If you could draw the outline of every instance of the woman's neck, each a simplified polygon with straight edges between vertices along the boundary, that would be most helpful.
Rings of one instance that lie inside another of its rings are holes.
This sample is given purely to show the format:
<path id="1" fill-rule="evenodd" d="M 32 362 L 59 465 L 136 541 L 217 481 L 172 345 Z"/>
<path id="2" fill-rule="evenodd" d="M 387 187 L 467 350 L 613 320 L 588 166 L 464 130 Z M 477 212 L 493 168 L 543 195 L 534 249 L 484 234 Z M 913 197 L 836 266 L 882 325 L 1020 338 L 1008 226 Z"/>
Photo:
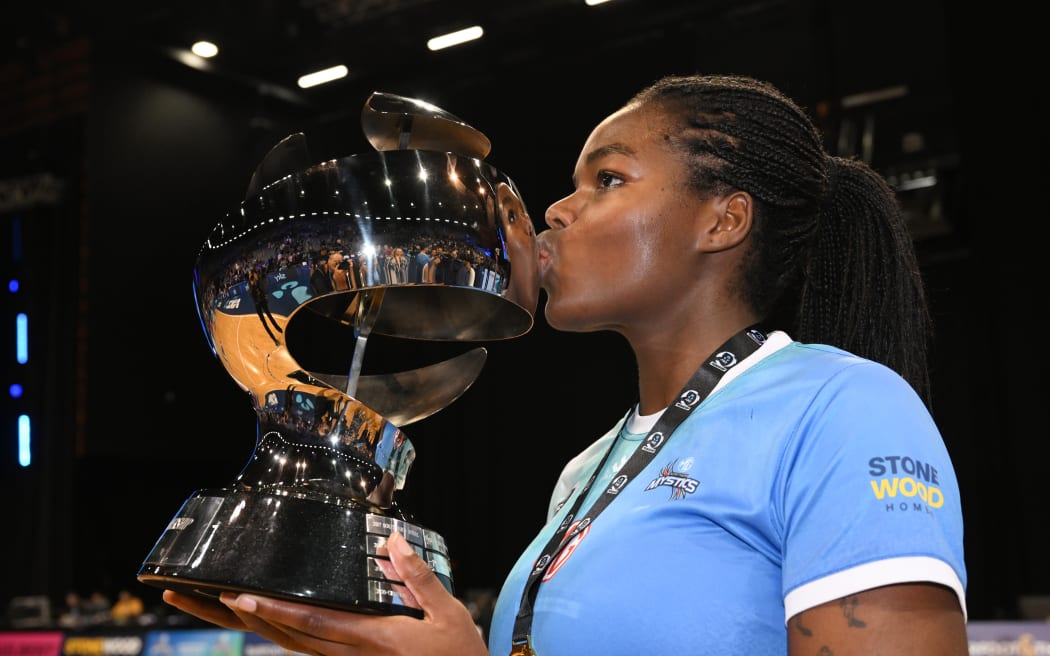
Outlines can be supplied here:
<path id="1" fill-rule="evenodd" d="M 671 339 L 657 338 L 631 341 L 638 369 L 639 401 L 638 412 L 644 415 L 656 413 L 669 405 L 697 370 L 714 352 L 739 331 L 756 322 L 752 317 L 741 317 L 734 321 L 721 322 L 716 326 L 707 326 L 701 331 L 690 331 L 686 334 L 680 334 Z"/>

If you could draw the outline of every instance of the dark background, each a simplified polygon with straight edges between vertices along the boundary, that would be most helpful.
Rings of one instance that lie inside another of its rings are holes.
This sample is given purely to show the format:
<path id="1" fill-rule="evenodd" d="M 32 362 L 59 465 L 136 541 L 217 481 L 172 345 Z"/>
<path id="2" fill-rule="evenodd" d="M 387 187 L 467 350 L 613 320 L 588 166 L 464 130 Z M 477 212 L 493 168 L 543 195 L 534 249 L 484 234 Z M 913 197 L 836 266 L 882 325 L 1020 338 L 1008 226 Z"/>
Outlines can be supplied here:
<path id="1" fill-rule="evenodd" d="M 249 401 L 208 350 L 192 299 L 190 272 L 209 229 L 240 201 L 257 162 L 272 145 L 291 132 L 305 132 L 316 160 L 370 150 L 358 124 L 362 103 L 374 89 L 421 98 L 443 107 L 486 133 L 494 144 L 488 161 L 515 179 L 539 228 L 546 205 L 569 192 L 574 158 L 592 126 L 644 85 L 668 73 L 743 73 L 771 80 L 815 115 L 833 153 L 862 156 L 897 185 L 911 221 L 937 325 L 933 356 L 934 412 L 958 471 L 964 507 L 971 619 L 1018 618 L 1020 596 L 1050 593 L 1046 475 L 1050 417 L 1043 328 L 1047 127 L 1040 22 L 1019 3 L 965 4 L 932 0 L 844 3 L 821 0 L 670 2 L 616 0 L 591 9 L 574 0 L 517 3 L 301 0 L 284 2 L 141 3 L 135 11 L 20 2 L 4 20 L 0 71 L 0 267 L 23 286 L 3 296 L 2 343 L 12 345 L 15 312 L 30 314 L 31 361 L 17 366 L 10 345 L 2 349 L 5 381 L 0 409 L 0 604 L 18 595 L 133 590 L 154 606 L 160 593 L 135 581 L 142 560 L 182 502 L 197 488 L 226 484 L 240 471 L 254 447 L 255 423 Z M 449 541 L 460 590 L 499 588 L 504 573 L 543 520 L 548 494 L 562 464 L 612 424 L 635 399 L 633 364 L 624 343 L 611 335 L 554 334 L 540 316 L 528 336 L 490 345 L 487 367 L 466 394 L 439 414 L 406 428 L 419 453 L 401 502 Z M 171 53 L 201 35 L 219 42 L 220 54 L 205 72 L 183 65 Z M 436 54 L 422 47 L 427 37 L 476 23 L 487 29 L 483 40 Z M 323 88 L 297 90 L 296 76 L 340 61 L 351 67 L 350 76 Z M 15 417 L 25 411 L 33 417 L 34 460 L 29 468 L 18 466 Z M 910 179 L 933 175 L 936 186 L 908 190 Z M 26 386 L 26 396 L 12 400 L 6 389 L 13 381 Z"/>

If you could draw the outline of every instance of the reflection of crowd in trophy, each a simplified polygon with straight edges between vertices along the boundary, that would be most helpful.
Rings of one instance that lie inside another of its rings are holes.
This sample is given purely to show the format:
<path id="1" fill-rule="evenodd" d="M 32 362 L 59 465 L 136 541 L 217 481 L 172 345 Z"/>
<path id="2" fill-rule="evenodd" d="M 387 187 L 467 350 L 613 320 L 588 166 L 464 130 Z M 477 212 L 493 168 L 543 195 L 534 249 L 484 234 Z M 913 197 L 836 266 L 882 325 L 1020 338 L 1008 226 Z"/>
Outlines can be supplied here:
<path id="1" fill-rule="evenodd" d="M 295 452 L 295 468 L 268 470 L 263 476 L 256 472 L 248 478 L 260 486 L 264 480 L 275 486 L 300 485 L 304 479 L 316 486 L 318 480 L 334 479 L 354 499 L 367 501 L 381 507 L 389 507 L 395 491 L 402 488 L 415 455 L 415 448 L 399 428 L 354 400 L 329 389 L 317 394 L 290 384 L 286 389 L 267 391 L 260 417 L 263 433 L 258 447 L 271 455 Z M 330 472 L 333 466 L 338 473 L 333 476 Z M 341 454 L 333 459 L 333 450 Z"/>
<path id="2" fill-rule="evenodd" d="M 357 226 L 350 222 L 338 225 L 318 225 L 311 229 L 297 228 L 294 238 L 272 239 L 262 247 L 249 252 L 239 251 L 239 257 L 223 262 L 223 268 L 201 281 L 200 295 L 209 310 L 220 307 L 236 296 L 272 285 L 273 274 L 284 272 L 288 278 L 295 278 L 308 285 L 310 296 L 365 287 L 393 284 L 440 284 L 473 287 L 488 291 L 499 291 L 506 283 L 506 272 L 501 270 L 502 254 L 497 246 L 491 253 L 466 239 L 455 239 L 445 230 L 430 230 L 415 227 L 407 238 L 372 245 L 362 238 Z"/>
<path id="3" fill-rule="evenodd" d="M 481 257 L 476 260 L 469 255 L 462 255 L 457 245 L 446 246 L 436 243 L 409 246 L 407 252 L 405 247 L 386 245 L 371 254 L 361 254 L 321 247 L 311 270 L 310 291 L 313 296 L 331 292 L 378 285 L 416 283 L 435 283 L 495 290 L 500 274 L 493 275 L 492 267 L 481 267 L 482 275 L 478 275 L 478 262 L 492 258 Z"/>
<path id="4" fill-rule="evenodd" d="M 269 391 L 266 395 L 264 410 L 270 423 L 293 432 L 298 439 L 314 443 L 328 443 L 332 440 L 370 457 L 374 451 L 377 438 L 382 428 L 382 419 L 377 415 L 370 415 L 351 398 L 341 394 L 320 395 L 298 389 L 293 384 L 286 389 Z M 351 406 L 355 406 L 351 414 Z"/>

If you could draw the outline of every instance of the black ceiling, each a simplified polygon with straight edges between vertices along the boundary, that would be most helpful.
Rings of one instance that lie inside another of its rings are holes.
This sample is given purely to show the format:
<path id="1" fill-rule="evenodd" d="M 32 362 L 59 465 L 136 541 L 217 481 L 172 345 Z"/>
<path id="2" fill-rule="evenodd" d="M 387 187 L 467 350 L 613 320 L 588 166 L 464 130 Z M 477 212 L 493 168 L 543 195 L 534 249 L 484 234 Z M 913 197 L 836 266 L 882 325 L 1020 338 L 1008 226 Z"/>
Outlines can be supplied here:
<path id="1" fill-rule="evenodd" d="M 353 152 L 363 144 L 346 143 L 365 97 L 377 90 L 421 98 L 463 117 L 491 137 L 500 158 L 522 161 L 572 161 L 576 148 L 595 121 L 659 75 L 694 71 L 750 74 L 773 81 L 817 116 L 837 154 L 860 154 L 864 139 L 874 134 L 877 145 L 868 159 L 886 173 L 951 163 L 956 151 L 946 19 L 948 7 L 939 0 L 887 0 L 877 3 L 839 3 L 832 0 L 612 0 L 590 8 L 583 0 L 524 0 L 518 3 L 471 0 L 195 0 L 125 3 L 42 2 L 20 2 L 0 25 L 0 93 L 4 89 L 3 63 L 13 61 L 29 73 L 25 89 L 33 89 L 32 70 L 51 51 L 83 36 L 91 42 L 95 85 L 122 74 L 137 74 L 205 89 L 208 96 L 241 111 L 256 143 L 253 161 L 281 137 L 303 129 L 330 148 L 325 157 Z M 486 31 L 481 40 L 437 52 L 426 50 L 428 38 L 476 24 Z M 350 76 L 320 87 L 299 90 L 295 82 L 303 74 L 336 64 L 346 64 Z M 202 70 L 191 68 L 178 59 L 199 38 L 216 42 L 221 52 Z M 905 89 L 900 99 L 849 109 L 844 99 L 878 94 L 887 89 Z M 518 176 L 542 190 L 543 181 L 532 182 L 528 168 Z M 31 123 L 33 110 L 26 109 L 13 117 Z"/>
<path id="2" fill-rule="evenodd" d="M 567 62 L 577 55 L 665 41 L 693 23 L 732 14 L 775 21 L 814 4 L 803 0 L 755 0 L 750 2 L 658 0 L 615 0 L 590 8 L 581 0 L 530 0 L 515 3 L 472 0 L 186 0 L 182 2 L 98 3 L 25 2 L 14 8 L 14 18 L 0 26 L 0 41 L 4 58 L 29 62 L 50 46 L 84 35 L 98 44 L 127 47 L 131 56 L 152 53 L 170 57 L 202 37 L 220 45 L 220 55 L 209 62 L 210 72 L 239 91 L 249 87 L 296 104 L 323 110 L 333 97 L 379 85 L 409 88 L 417 81 L 443 79 L 446 89 L 459 83 L 464 90 L 499 81 L 503 73 L 524 66 L 547 66 L 556 61 Z M 428 38 L 476 24 L 485 28 L 482 40 L 436 53 L 425 49 Z M 350 67 L 350 77 L 326 87 L 302 91 L 295 84 L 301 74 L 340 63 Z"/>
<path id="3" fill-rule="evenodd" d="M 878 3 L 837 3 L 832 0 L 612 0 L 589 8 L 583 0 L 526 0 L 514 3 L 473 0 L 195 0 L 125 3 L 44 2 L 15 5 L 12 20 L 0 22 L 2 61 L 17 61 L 28 71 L 51 50 L 82 36 L 92 42 L 95 83 L 148 66 L 147 77 L 177 79 L 179 84 L 202 85 L 212 99 L 247 109 L 259 143 L 268 145 L 302 126 L 333 145 L 332 157 L 353 146 L 339 142 L 346 126 L 370 93 L 377 90 L 426 99 L 472 122 L 499 142 L 501 149 L 513 149 L 520 125 L 557 117 L 563 133 L 533 129 L 523 140 L 530 147 L 540 139 L 577 146 L 592 122 L 660 75 L 695 71 L 751 74 L 774 82 L 819 117 L 829 141 L 840 144 L 838 154 L 856 155 L 874 120 L 878 145 L 867 159 L 882 170 L 940 165 L 955 153 L 944 5 L 938 0 L 888 0 Z M 426 50 L 428 38 L 473 25 L 484 27 L 483 39 L 437 52 Z M 302 74 L 344 63 L 350 76 L 320 87 L 300 90 L 295 82 Z M 199 38 L 214 41 L 221 51 L 200 70 L 179 60 Z M 903 99 L 849 110 L 844 99 L 904 88 Z M 922 148 L 905 153 L 900 144 L 918 139 Z M 510 155 L 534 158 L 540 149 Z M 336 125 L 336 134 L 321 132 Z"/>

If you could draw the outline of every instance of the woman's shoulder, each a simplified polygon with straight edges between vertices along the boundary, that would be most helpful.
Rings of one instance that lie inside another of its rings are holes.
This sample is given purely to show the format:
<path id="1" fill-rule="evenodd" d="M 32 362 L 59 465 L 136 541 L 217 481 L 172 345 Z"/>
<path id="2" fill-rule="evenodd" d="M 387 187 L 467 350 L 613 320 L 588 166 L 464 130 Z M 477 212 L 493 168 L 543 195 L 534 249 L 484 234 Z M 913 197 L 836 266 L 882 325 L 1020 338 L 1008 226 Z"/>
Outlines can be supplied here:
<path id="1" fill-rule="evenodd" d="M 770 371 L 778 371 L 795 376 L 799 375 L 817 380 L 826 380 L 833 377 L 842 377 L 847 379 L 864 378 L 897 380 L 906 384 L 903 378 L 889 367 L 873 360 L 860 356 L 835 346 L 824 344 L 793 341 L 764 362 Z"/>
<path id="2" fill-rule="evenodd" d="M 746 371 L 734 388 L 740 394 L 760 394 L 762 398 L 792 399 L 792 405 L 798 408 L 826 402 L 841 406 L 853 399 L 853 403 L 873 408 L 885 404 L 925 407 L 917 393 L 901 375 L 887 366 L 831 345 L 793 341 Z M 803 406 L 797 405 L 807 397 L 811 402 Z"/>

